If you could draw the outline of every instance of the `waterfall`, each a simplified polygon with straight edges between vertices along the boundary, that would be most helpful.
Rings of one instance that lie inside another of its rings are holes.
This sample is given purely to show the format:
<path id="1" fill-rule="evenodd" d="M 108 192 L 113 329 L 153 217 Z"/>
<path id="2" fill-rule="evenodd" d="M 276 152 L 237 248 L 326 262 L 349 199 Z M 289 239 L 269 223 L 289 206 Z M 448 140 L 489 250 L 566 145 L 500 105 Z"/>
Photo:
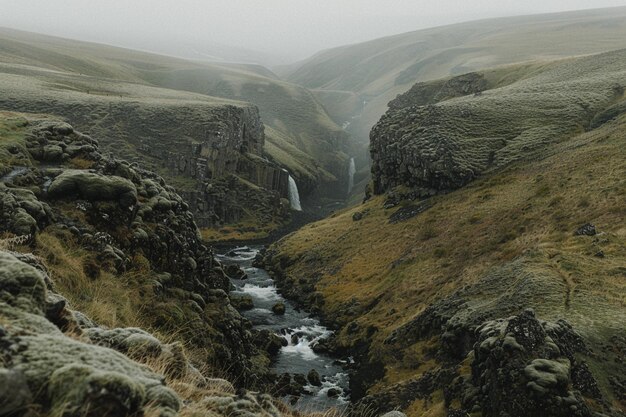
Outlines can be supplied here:
<path id="1" fill-rule="evenodd" d="M 348 172 L 348 194 L 351 192 L 354 186 L 354 175 L 356 171 L 354 158 L 351 158 L 350 160 Z"/>
<path id="2" fill-rule="evenodd" d="M 297 185 L 294 179 L 289 174 L 288 183 L 289 187 L 288 191 L 288 195 L 290 203 L 292 209 L 298 211 L 302 211 Z"/>

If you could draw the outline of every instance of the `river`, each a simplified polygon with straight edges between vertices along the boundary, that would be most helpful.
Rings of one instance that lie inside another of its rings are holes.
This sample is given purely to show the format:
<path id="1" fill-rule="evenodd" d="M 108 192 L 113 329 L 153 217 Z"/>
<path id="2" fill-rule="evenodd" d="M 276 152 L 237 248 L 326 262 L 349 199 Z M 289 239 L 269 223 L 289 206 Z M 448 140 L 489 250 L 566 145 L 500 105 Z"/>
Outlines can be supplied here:
<path id="1" fill-rule="evenodd" d="M 261 247 L 238 247 L 216 257 L 224 264 L 237 264 L 246 272 L 247 278 L 242 280 L 236 279 L 231 280 L 234 286 L 233 295 L 246 295 L 251 297 L 254 305 L 253 309 L 241 313 L 250 320 L 256 329 L 267 329 L 286 339 L 289 344 L 282 348 L 272 366 L 276 373 L 302 374 L 306 376 L 311 369 L 316 369 L 322 380 L 322 386 L 305 385 L 305 390 L 310 394 L 302 395 L 293 406 L 298 409 L 309 411 L 323 411 L 333 407 L 341 409 L 346 407 L 348 403 L 347 393 L 348 375 L 339 362 L 325 355 L 315 353 L 310 346 L 333 333 L 321 324 L 317 319 L 298 309 L 279 294 L 273 280 L 265 270 L 251 266 Z M 272 307 L 279 302 L 285 304 L 285 315 L 277 315 L 272 312 Z M 328 391 L 332 389 L 336 390 L 341 394 L 334 398 L 328 397 Z"/>

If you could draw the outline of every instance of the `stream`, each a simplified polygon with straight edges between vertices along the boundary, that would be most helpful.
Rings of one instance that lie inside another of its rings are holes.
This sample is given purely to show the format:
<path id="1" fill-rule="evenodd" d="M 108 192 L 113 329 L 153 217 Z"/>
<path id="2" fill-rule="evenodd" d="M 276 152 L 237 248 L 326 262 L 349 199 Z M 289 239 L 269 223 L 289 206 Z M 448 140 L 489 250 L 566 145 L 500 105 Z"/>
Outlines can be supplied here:
<path id="1" fill-rule="evenodd" d="M 11 171 L 0 178 L 0 182 L 5 183 L 13 182 L 12 181 L 13 179 L 28 171 L 29 171 L 30 168 L 26 167 L 14 167 Z"/>
<path id="2" fill-rule="evenodd" d="M 348 403 L 347 393 L 348 381 L 348 374 L 335 359 L 314 352 L 311 347 L 316 342 L 329 336 L 333 332 L 320 324 L 318 320 L 310 316 L 306 312 L 296 309 L 293 304 L 279 294 L 273 280 L 265 270 L 251 266 L 261 247 L 238 247 L 216 257 L 224 264 L 237 264 L 246 272 L 247 278 L 242 280 L 238 279 L 231 280 L 235 288 L 232 292 L 233 295 L 246 295 L 251 297 L 254 305 L 253 309 L 240 313 L 250 320 L 255 328 L 260 330 L 267 329 L 286 339 L 289 344 L 281 349 L 271 368 L 277 374 L 302 374 L 306 376 L 311 369 L 315 369 L 321 376 L 322 386 L 305 385 L 305 389 L 309 394 L 302 395 L 293 406 L 298 409 L 309 411 L 323 411 L 333 407 L 344 409 Z M 279 302 L 285 304 L 285 315 L 277 315 L 272 312 L 272 307 Z M 334 398 L 328 397 L 328 391 L 332 389 L 336 390 L 341 394 Z"/>

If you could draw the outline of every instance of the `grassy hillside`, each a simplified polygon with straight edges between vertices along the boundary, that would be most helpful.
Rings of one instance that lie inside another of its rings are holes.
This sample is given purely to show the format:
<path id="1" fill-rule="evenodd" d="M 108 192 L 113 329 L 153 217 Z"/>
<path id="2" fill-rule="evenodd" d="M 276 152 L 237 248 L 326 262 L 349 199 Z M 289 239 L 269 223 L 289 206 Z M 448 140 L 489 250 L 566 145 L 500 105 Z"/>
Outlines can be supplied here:
<path id="1" fill-rule="evenodd" d="M 160 90 L 159 94 L 165 94 L 173 100 L 221 101 L 213 98 L 198 96 L 203 95 L 250 102 L 258 106 L 264 123 L 278 133 L 273 136 L 274 144 L 284 149 L 294 146 L 300 151 L 287 156 L 275 154 L 278 163 L 292 168 L 294 175 L 306 185 L 304 193 L 310 193 L 320 185 L 324 194 L 346 179 L 342 177 L 350 147 L 347 135 L 329 118 L 324 109 L 309 91 L 296 85 L 279 81 L 269 70 L 253 65 L 222 65 L 194 62 L 129 50 L 9 30 L 0 28 L 0 72 L 32 78 L 43 95 L 56 94 L 58 90 L 87 92 L 92 95 L 127 96 L 141 100 L 147 87 L 164 87 L 171 91 Z M 23 78 L 18 84 L 13 83 L 13 95 L 19 86 L 30 84 Z M 321 162 L 315 168 L 309 164 L 311 157 Z M 77 103 L 85 97 L 72 96 L 72 100 Z M 153 90 L 144 97 L 152 100 Z M 315 181 L 314 185 L 306 181 L 312 177 Z"/>
<path id="2" fill-rule="evenodd" d="M 316 90 L 341 91 L 359 94 L 361 100 L 367 102 L 363 110 L 347 99 L 340 109 L 328 107 L 334 117 L 343 118 L 339 122 L 351 121 L 350 131 L 358 140 L 366 141 L 371 127 L 385 111 L 387 103 L 398 94 L 404 92 L 415 82 L 435 79 L 464 73 L 503 64 L 533 60 L 551 60 L 555 58 L 594 53 L 626 47 L 626 7 L 586 11 L 484 20 L 422 30 L 328 50 L 319 53 L 297 66 L 285 75 L 288 80 Z M 341 95 L 336 94 L 335 100 L 341 101 Z"/>
<path id="3" fill-rule="evenodd" d="M 540 66 L 513 67 L 485 72 L 486 84 L 500 88 L 476 97 L 456 98 L 440 94 L 441 105 L 468 110 L 473 116 L 466 119 L 388 138 L 387 149 L 392 149 L 399 138 L 416 138 L 435 129 L 441 141 L 461 131 L 471 136 L 474 151 L 520 123 L 534 133 L 517 136 L 517 147 L 530 152 L 452 192 L 419 201 L 407 186 L 399 185 L 361 205 L 305 227 L 276 243 L 270 251 L 269 263 L 281 278 L 282 288 L 340 328 L 335 348 L 358 356 L 362 365 L 353 380 L 362 380 L 366 404 L 379 408 L 389 404 L 404 409 L 409 416 L 448 416 L 447 411 L 467 407 L 467 397 L 455 390 L 464 383 L 476 380 L 478 350 L 472 350 L 482 325 L 493 319 L 504 319 L 532 307 L 539 320 L 554 322 L 564 318 L 580 334 L 590 351 L 577 356 L 592 372 L 601 395 L 582 392 L 590 409 L 620 416 L 626 409 L 623 385 L 626 311 L 626 221 L 626 110 L 623 106 L 623 93 L 611 94 L 613 84 L 624 85 L 623 52 L 616 53 Z M 430 104 L 443 90 L 441 81 L 415 88 L 412 100 Z M 594 225 L 598 233 L 591 236 L 574 234 L 586 222 Z M 401 131 L 410 118 L 389 126 L 389 133 Z M 553 137 L 538 148 L 541 152 L 531 152 L 536 140 Z M 553 92 L 531 106 L 536 92 Z M 491 415 L 484 407 L 471 416 Z M 480 129 L 489 124 L 496 130 L 488 134 Z M 600 101 L 602 110 L 586 113 Z M 556 129 L 560 122 L 570 127 L 563 130 Z M 410 114 L 420 108 L 404 107 Z M 402 100 L 395 104 L 402 110 Z"/>
<path id="4" fill-rule="evenodd" d="M 390 103 L 390 109 L 371 131 L 372 174 L 375 192 L 380 193 L 401 184 L 426 190 L 448 190 L 460 187 L 485 172 L 498 169 L 516 160 L 532 157 L 550 144 L 563 140 L 577 132 L 595 128 L 626 109 L 624 89 L 626 82 L 626 49 L 582 58 L 562 60 L 550 64 L 509 66 L 482 73 L 471 73 L 446 80 L 417 84 L 408 92 Z"/>

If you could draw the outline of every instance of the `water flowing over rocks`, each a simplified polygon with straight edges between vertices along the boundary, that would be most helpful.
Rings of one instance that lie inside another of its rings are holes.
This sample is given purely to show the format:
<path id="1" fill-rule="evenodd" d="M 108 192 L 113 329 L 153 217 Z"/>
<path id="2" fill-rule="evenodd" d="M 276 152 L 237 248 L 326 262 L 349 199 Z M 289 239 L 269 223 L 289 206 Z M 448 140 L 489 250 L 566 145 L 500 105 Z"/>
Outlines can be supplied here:
<path id="1" fill-rule="evenodd" d="M 300 201 L 300 197 L 297 184 L 293 178 L 289 174 L 288 181 L 288 186 L 289 188 L 288 193 L 291 209 L 298 211 L 302 211 L 302 209 Z"/>
<path id="2" fill-rule="evenodd" d="M 253 308 L 245 308 L 242 314 L 250 320 L 263 336 L 261 344 L 276 354 L 272 368 L 279 376 L 274 386 L 276 392 L 299 409 L 322 411 L 331 407 L 346 408 L 348 397 L 348 380 L 346 372 L 330 356 L 317 347 L 331 337 L 332 332 L 306 313 L 296 308 L 279 294 L 272 278 L 261 266 L 262 261 L 258 256 L 260 252 L 258 248 L 250 247 L 237 247 L 218 257 L 225 265 L 238 265 L 245 271 L 246 279 L 232 279 L 235 288 L 230 294 L 231 299 L 250 298 Z"/>

